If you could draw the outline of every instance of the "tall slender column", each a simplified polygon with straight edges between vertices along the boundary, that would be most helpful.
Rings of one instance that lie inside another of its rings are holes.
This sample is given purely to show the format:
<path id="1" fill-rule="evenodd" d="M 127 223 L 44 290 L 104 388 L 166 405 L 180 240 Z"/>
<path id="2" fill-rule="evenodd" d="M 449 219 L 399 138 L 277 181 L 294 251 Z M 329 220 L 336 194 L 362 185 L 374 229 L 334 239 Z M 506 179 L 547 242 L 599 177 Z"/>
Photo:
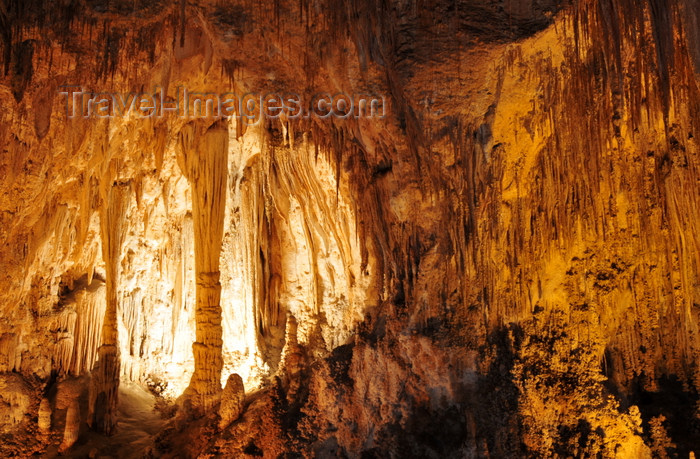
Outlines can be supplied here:
<path id="1" fill-rule="evenodd" d="M 102 243 L 102 251 L 106 274 L 106 306 L 102 332 L 102 343 L 98 350 L 98 360 L 93 371 L 90 389 L 88 424 L 94 429 L 108 434 L 112 433 L 116 423 L 120 369 L 120 357 L 118 335 L 118 294 L 119 266 L 125 234 L 124 223 L 129 202 L 131 190 L 130 184 L 113 182 L 109 174 L 100 187 L 102 202 L 100 209 L 100 223 Z"/>
<path id="2" fill-rule="evenodd" d="M 195 247 L 196 295 L 196 341 L 193 345 L 195 368 L 186 395 L 196 413 L 202 414 L 214 405 L 221 392 L 221 372 L 223 367 L 222 348 L 222 334 L 220 298 L 221 294 L 219 259 L 222 245 L 228 170 L 228 128 L 223 120 L 207 128 L 191 124 L 185 126 L 180 133 L 181 155 L 178 159 L 181 168 L 191 184 Z"/>

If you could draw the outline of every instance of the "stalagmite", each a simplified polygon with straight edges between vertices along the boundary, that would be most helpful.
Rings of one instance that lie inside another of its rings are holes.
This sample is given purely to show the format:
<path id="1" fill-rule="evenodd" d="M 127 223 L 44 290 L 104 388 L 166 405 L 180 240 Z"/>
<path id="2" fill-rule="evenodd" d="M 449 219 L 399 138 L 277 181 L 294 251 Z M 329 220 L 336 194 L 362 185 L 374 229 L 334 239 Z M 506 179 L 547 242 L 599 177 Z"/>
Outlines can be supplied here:
<path id="1" fill-rule="evenodd" d="M 193 345 L 195 368 L 185 396 L 191 400 L 193 410 L 200 414 L 213 406 L 221 390 L 221 371 L 223 366 L 222 343 L 221 293 L 219 260 L 222 244 L 228 170 L 228 130 L 225 122 L 221 121 L 208 127 L 192 124 L 186 125 L 180 133 L 180 155 L 178 159 L 181 169 L 191 184 L 195 245 L 196 307 L 195 311 L 196 329 L 196 341 Z"/>
<path id="2" fill-rule="evenodd" d="M 288 403 L 291 403 L 297 399 L 302 383 L 301 377 L 304 366 L 304 362 L 303 349 L 297 344 L 291 346 L 285 360 L 285 375 L 284 382 L 286 387 Z"/>
<path id="3" fill-rule="evenodd" d="M 47 398 L 43 398 L 40 403 L 38 413 L 38 425 L 39 431 L 43 434 L 47 434 L 50 432 L 51 424 L 51 416 L 52 414 L 50 402 Z"/>
<path id="4" fill-rule="evenodd" d="M 65 427 L 63 435 L 63 439 L 59 447 L 59 452 L 65 452 L 71 448 L 75 444 L 79 437 L 80 425 L 81 421 L 80 416 L 80 409 L 78 401 L 74 400 L 69 406 L 66 414 Z"/>
<path id="5" fill-rule="evenodd" d="M 245 391 L 242 379 L 240 375 L 233 373 L 228 378 L 226 385 L 221 394 L 221 402 L 219 410 L 219 429 L 223 429 L 239 418 L 243 411 L 245 398 Z"/>

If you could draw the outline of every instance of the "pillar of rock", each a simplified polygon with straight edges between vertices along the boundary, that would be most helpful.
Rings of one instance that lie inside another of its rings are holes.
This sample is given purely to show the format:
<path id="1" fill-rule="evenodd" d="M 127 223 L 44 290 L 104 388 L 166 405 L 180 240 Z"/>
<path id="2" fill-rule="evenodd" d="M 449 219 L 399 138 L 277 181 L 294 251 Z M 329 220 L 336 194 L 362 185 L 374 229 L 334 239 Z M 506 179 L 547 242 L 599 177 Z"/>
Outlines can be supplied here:
<path id="1" fill-rule="evenodd" d="M 63 439 L 59 447 L 59 452 L 63 453 L 70 449 L 76 442 L 78 440 L 80 427 L 80 410 L 78 401 L 74 400 L 70 405 L 67 411 Z"/>
<path id="2" fill-rule="evenodd" d="M 195 368 L 188 388 L 185 394 L 195 412 L 202 413 L 212 407 L 221 391 L 221 373 L 223 365 L 222 350 L 222 334 L 220 298 L 221 294 L 219 259 L 222 244 L 228 171 L 228 130 L 224 122 L 220 121 L 207 128 L 193 124 L 186 125 L 180 133 L 181 155 L 178 159 L 180 166 L 191 185 L 195 243 L 196 299 L 196 341 L 193 345 Z"/>
<path id="3" fill-rule="evenodd" d="M 245 392 L 243 381 L 240 375 L 233 373 L 228 378 L 226 386 L 223 391 L 219 411 L 219 429 L 223 429 L 239 418 L 244 410 Z"/>
<path id="4" fill-rule="evenodd" d="M 40 403 L 38 414 L 38 425 L 39 431 L 43 434 L 49 434 L 51 426 L 51 416 L 52 414 L 50 402 L 47 398 L 43 398 Z"/>
<path id="5" fill-rule="evenodd" d="M 106 279 L 106 302 L 105 315 L 102 330 L 102 343 L 98 350 L 98 361 L 93 371 L 90 389 L 88 423 L 93 429 L 109 434 L 113 432 L 116 422 L 120 369 L 120 358 L 118 336 L 118 295 L 117 291 L 121 250 L 124 240 L 124 225 L 131 189 L 130 183 L 125 183 L 104 179 L 101 187 L 102 201 L 100 212 L 100 221 L 103 259 L 105 263 Z"/>

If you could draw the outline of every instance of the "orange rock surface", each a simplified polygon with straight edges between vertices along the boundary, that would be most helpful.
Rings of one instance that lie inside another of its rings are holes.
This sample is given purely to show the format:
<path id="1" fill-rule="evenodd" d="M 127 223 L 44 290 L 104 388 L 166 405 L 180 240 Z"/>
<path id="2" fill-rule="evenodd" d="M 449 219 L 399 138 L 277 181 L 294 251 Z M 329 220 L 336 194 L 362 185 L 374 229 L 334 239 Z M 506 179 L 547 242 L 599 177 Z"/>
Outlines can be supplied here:
<path id="1" fill-rule="evenodd" d="M 696 0 L 456 0 L 316 0 L 284 1 L 6 0 L 0 4 L 0 363 L 0 455 L 160 457 L 686 457 L 698 453 L 700 371 L 700 6 Z M 298 94 L 305 109 L 321 95 L 379 96 L 384 116 L 263 116 L 260 96 Z M 206 116 L 207 98 L 228 93 L 259 101 L 244 117 Z M 184 100 L 184 91 L 204 95 L 200 107 Z M 159 103 L 179 110 L 158 112 Z"/>

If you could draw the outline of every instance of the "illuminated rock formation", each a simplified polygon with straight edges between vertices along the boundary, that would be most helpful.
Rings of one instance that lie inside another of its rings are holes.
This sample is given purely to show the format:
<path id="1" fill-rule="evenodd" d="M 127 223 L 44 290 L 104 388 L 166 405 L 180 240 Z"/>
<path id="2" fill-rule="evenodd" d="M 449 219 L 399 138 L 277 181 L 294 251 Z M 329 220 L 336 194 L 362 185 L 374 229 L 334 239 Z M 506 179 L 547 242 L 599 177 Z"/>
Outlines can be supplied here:
<path id="1" fill-rule="evenodd" d="M 219 428 L 223 429 L 239 418 L 243 411 L 245 398 L 245 391 L 242 378 L 236 373 L 230 375 L 221 395 L 221 401 L 219 411 Z"/>
<path id="2" fill-rule="evenodd" d="M 117 291 L 119 280 L 121 255 L 125 234 L 124 222 L 127 208 L 130 202 L 131 192 L 129 183 L 119 183 L 114 171 L 119 166 L 106 156 L 107 171 L 101 183 L 100 192 L 102 203 L 100 210 L 100 222 L 103 260 L 105 261 L 106 283 L 106 304 L 102 330 L 102 342 L 98 349 L 98 361 L 93 371 L 90 388 L 90 406 L 88 424 L 92 427 L 108 434 L 112 432 L 117 422 L 116 415 L 121 364 L 118 330 L 118 322 L 119 300 Z"/>
<path id="3" fill-rule="evenodd" d="M 65 427 L 63 435 L 63 439 L 59 447 L 59 452 L 66 452 L 75 444 L 79 437 L 80 426 L 81 422 L 80 412 L 80 408 L 77 400 L 74 400 L 68 408 L 65 421 Z"/>
<path id="4" fill-rule="evenodd" d="M 19 425 L 20 425 L 29 411 L 31 402 L 31 391 L 28 385 L 18 375 L 8 374 L 3 374 L 0 378 L 0 408 L 0 430 L 3 432 L 10 432 Z"/>
<path id="5" fill-rule="evenodd" d="M 700 343 L 700 180 L 700 6 L 696 0 L 449 1 L 283 0 L 272 2 L 193 0 L 179 2 L 7 0 L 0 11 L 0 196 L 0 456 L 28 456 L 71 447 L 71 454 L 105 453 L 124 438 L 139 438 L 156 456 L 451 457 L 689 457 L 699 443 Z M 299 94 L 305 110 L 325 94 L 381 95 L 383 116 L 325 115 L 262 117 L 260 102 L 241 117 L 201 116 L 183 91 L 199 94 Z M 117 395 L 141 384 L 156 393 L 164 416 L 147 429 L 118 419 L 136 404 Z M 76 443 L 82 422 L 112 438 L 91 433 Z M 118 96 L 104 104 L 77 89 Z M 161 101 L 174 110 L 146 117 Z M 91 106 L 92 116 L 70 115 Z M 113 116 L 99 117 L 100 106 Z"/>
<path id="6" fill-rule="evenodd" d="M 49 399 L 43 398 L 41 402 L 39 407 L 37 424 L 39 429 L 42 434 L 49 434 L 51 427 L 51 417 L 52 413 Z"/>
<path id="7" fill-rule="evenodd" d="M 206 412 L 213 406 L 221 390 L 221 371 L 223 366 L 222 349 L 222 320 L 220 303 L 221 293 L 219 262 L 223 233 L 228 171 L 228 131 L 224 123 L 212 125 L 204 133 L 198 133 L 193 125 L 186 125 L 180 133 L 181 157 L 180 167 L 192 186 L 192 195 L 196 288 L 196 341 L 193 345 L 194 361 L 194 372 L 186 394 L 191 400 L 195 410 Z"/>

